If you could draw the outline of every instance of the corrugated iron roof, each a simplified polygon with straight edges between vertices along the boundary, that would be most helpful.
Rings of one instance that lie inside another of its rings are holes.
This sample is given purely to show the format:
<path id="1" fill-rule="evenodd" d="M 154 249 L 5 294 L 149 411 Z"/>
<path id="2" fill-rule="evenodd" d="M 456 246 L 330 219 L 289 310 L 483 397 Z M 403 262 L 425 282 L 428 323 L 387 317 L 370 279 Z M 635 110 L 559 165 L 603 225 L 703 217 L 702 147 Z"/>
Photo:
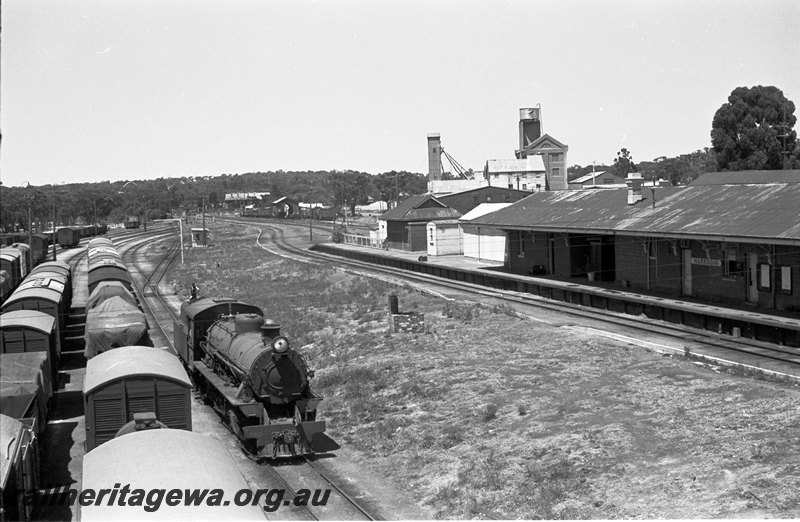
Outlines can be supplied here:
<path id="1" fill-rule="evenodd" d="M 449 207 L 426 207 L 424 208 L 414 209 L 407 213 L 405 217 L 400 219 L 396 219 L 395 221 L 425 221 L 449 219 L 458 219 L 462 214 L 458 211 Z"/>
<path id="2" fill-rule="evenodd" d="M 393 209 L 381 215 L 380 219 L 386 221 L 415 221 L 426 220 L 451 219 L 460 217 L 461 213 L 447 206 L 435 197 L 429 194 L 423 195 L 411 196 L 402 201 Z M 432 201 L 438 206 L 417 208 L 429 201 Z"/>
<path id="3" fill-rule="evenodd" d="M 599 172 L 590 173 L 575 179 L 569 181 L 570 184 L 576 183 L 583 183 L 594 178 L 598 178 L 603 176 L 607 171 L 597 171 Z M 619 176 L 614 176 L 617 177 Z"/>
<path id="4" fill-rule="evenodd" d="M 737 185 L 710 185 L 655 188 L 655 204 L 653 209 L 652 193 L 649 188 L 642 191 L 644 199 L 633 206 L 627 204 L 627 190 L 601 190 L 597 191 L 575 190 L 536 193 L 508 207 L 472 220 L 472 224 L 496 226 L 500 228 L 576 232 L 594 232 L 678 237 L 695 236 L 724 237 L 739 241 L 769 239 L 800 243 L 800 183 L 783 184 Z"/>
<path id="5" fill-rule="evenodd" d="M 800 183 L 800 170 L 747 170 L 743 171 L 721 172 L 706 173 L 700 176 L 690 184 L 694 186 L 703 185 L 738 184 L 754 184 L 777 183 Z"/>
<path id="6" fill-rule="evenodd" d="M 474 208 L 462 216 L 459 221 L 463 222 L 471 220 L 480 216 L 482 216 L 510 206 L 512 203 L 483 203 Z"/>

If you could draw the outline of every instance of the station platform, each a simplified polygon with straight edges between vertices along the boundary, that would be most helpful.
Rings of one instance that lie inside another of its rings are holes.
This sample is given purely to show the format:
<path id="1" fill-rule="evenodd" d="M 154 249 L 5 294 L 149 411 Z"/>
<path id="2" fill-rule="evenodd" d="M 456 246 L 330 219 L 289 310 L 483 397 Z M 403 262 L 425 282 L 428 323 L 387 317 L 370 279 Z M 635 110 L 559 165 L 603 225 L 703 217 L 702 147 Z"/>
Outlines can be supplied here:
<path id="1" fill-rule="evenodd" d="M 712 304 L 688 298 L 679 298 L 625 289 L 619 283 L 598 281 L 592 282 L 578 278 L 562 279 L 537 276 L 526 276 L 506 271 L 502 262 L 479 260 L 461 255 L 427 256 L 425 261 L 419 260 L 425 253 L 375 249 L 371 247 L 338 243 L 327 243 L 313 246 L 314 250 L 407 270 L 494 288 L 534 294 L 556 300 L 635 315 L 643 314 L 651 318 L 685 325 L 735 337 L 741 337 L 781 345 L 800 347 L 800 316 L 754 308 Z"/>

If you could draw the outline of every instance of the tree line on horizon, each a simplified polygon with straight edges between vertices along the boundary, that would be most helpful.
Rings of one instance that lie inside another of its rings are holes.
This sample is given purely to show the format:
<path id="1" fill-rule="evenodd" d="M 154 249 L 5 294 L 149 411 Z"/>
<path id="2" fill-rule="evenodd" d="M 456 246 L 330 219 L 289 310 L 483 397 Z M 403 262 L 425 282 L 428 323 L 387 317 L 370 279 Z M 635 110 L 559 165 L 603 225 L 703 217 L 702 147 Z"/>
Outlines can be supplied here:
<path id="1" fill-rule="evenodd" d="M 0 186 L 0 229 L 10 231 L 27 228 L 29 205 L 32 220 L 37 230 L 49 228 L 55 209 L 57 226 L 104 222 L 119 223 L 129 216 L 145 217 L 149 220 L 170 217 L 175 210 L 200 211 L 204 200 L 207 207 L 217 208 L 224 203 L 225 194 L 235 192 L 269 192 L 270 201 L 286 195 L 299 201 L 347 208 L 354 214 L 356 206 L 375 200 L 387 201 L 391 206 L 409 195 L 424 194 L 427 190 L 427 177 L 423 174 L 395 170 L 374 175 L 359 171 L 277 171 L 143 180 L 20 187 Z M 646 180 L 666 179 L 673 185 L 687 184 L 706 172 L 721 171 L 800 169 L 800 146 L 794 126 L 796 122 L 795 104 L 774 86 L 737 87 L 714 115 L 711 133 L 711 147 L 670 158 L 663 156 L 650 161 L 635 163 L 631 151 L 622 147 L 612 165 L 575 165 L 568 168 L 568 178 L 573 179 L 592 172 L 611 171 L 623 178 L 630 172 L 640 172 Z"/>
<path id="2" fill-rule="evenodd" d="M 800 169 L 800 146 L 794 126 L 796 122 L 795 105 L 781 90 L 773 86 L 757 86 L 749 88 L 741 86 L 733 90 L 726 103 L 717 110 L 712 120 L 711 147 L 670 158 L 663 156 L 650 161 L 634 163 L 631 151 L 622 147 L 612 165 L 575 165 L 568 168 L 568 179 L 574 179 L 592 172 L 610 171 L 624 179 L 629 172 L 640 172 L 646 180 L 668 180 L 672 185 L 687 184 L 704 173 L 730 171 Z"/>

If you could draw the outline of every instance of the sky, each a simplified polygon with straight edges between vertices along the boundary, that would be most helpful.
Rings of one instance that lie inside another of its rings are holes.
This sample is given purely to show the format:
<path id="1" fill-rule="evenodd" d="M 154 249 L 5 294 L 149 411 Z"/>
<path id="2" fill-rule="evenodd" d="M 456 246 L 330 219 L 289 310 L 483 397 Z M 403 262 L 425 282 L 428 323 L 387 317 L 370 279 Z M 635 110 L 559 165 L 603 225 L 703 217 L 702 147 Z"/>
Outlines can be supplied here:
<path id="1" fill-rule="evenodd" d="M 796 0 L 539 0 L 517 1 L 461 0 L 91 0 L 3 0 L 0 48 L 0 180 L 6 186 L 203 176 L 263 171 L 358 170 L 374 174 L 400 169 L 427 174 L 427 133 L 440 133 L 444 149 L 465 167 L 481 170 L 487 159 L 513 158 L 518 144 L 519 108 L 540 106 L 543 131 L 568 146 L 568 165 L 610 164 L 624 146 L 637 162 L 709 148 L 712 117 L 736 86 L 775 85 L 800 106 L 800 3 Z"/>

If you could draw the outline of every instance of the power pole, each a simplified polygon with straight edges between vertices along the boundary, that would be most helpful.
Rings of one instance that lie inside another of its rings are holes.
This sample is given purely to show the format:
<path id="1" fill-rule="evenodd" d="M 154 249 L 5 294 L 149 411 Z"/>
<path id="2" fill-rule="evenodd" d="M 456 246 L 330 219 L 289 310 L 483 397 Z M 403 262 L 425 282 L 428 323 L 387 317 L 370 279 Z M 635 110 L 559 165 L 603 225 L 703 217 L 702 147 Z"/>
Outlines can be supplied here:
<path id="1" fill-rule="evenodd" d="M 31 211 L 31 207 L 33 195 L 26 195 L 28 214 L 28 244 L 29 248 L 28 253 L 28 274 L 33 268 L 33 258 L 32 254 L 33 252 L 31 248 L 32 244 L 32 228 Z"/>
<path id="2" fill-rule="evenodd" d="M 206 196 L 202 196 L 202 225 L 203 243 L 203 247 L 207 246 L 206 227 L 205 217 L 206 215 L 206 209 L 205 202 Z"/>
<path id="3" fill-rule="evenodd" d="M 53 196 L 53 220 L 52 224 L 53 228 L 52 233 L 52 244 L 53 242 L 52 260 L 56 262 L 56 194 L 54 191 Z"/>

